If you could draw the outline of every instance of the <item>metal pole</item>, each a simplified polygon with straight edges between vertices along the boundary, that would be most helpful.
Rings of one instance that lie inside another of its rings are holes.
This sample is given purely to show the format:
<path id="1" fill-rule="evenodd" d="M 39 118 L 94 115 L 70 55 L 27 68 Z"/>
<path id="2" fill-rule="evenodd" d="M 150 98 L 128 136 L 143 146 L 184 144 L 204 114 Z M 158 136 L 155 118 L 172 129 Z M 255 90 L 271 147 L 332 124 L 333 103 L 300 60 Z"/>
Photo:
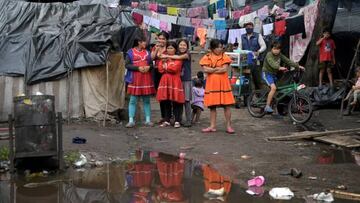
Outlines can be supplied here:
<path id="1" fill-rule="evenodd" d="M 10 168 L 10 173 L 13 173 L 14 171 L 14 142 L 13 125 L 14 127 L 13 119 L 11 114 L 8 115 L 9 131 L 9 152 Z"/>
<path id="2" fill-rule="evenodd" d="M 57 138 L 58 148 L 58 165 L 60 170 L 63 170 L 63 144 L 62 127 L 62 114 L 63 113 L 59 112 L 57 114 Z"/>

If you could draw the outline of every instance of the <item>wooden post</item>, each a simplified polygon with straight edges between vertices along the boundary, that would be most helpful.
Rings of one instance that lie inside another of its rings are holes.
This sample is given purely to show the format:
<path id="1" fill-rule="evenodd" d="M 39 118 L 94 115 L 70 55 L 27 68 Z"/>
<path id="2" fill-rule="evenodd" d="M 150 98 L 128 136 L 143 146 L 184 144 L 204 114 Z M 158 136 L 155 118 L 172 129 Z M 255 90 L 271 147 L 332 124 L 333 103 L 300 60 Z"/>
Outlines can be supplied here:
<path id="1" fill-rule="evenodd" d="M 107 126 L 106 125 L 107 113 L 108 109 L 109 97 L 109 56 L 107 56 L 106 59 L 106 101 L 105 110 L 103 123 L 103 127 Z"/>
<path id="2" fill-rule="evenodd" d="M 319 50 L 316 42 L 320 37 L 324 29 L 332 30 L 336 16 L 339 2 L 339 0 L 320 0 L 319 5 L 319 11 L 318 16 L 311 41 L 309 46 L 309 50 L 305 67 L 306 67 L 306 71 L 304 77 L 304 81 L 307 85 L 312 86 L 316 86 L 318 81 L 318 74 Z"/>
<path id="3" fill-rule="evenodd" d="M 63 144 L 62 127 L 62 114 L 63 113 L 59 112 L 57 114 L 57 141 L 58 147 L 57 145 L 58 151 L 57 155 L 58 157 L 58 165 L 60 170 L 63 170 L 64 168 L 63 163 L 64 165 L 63 158 Z"/>

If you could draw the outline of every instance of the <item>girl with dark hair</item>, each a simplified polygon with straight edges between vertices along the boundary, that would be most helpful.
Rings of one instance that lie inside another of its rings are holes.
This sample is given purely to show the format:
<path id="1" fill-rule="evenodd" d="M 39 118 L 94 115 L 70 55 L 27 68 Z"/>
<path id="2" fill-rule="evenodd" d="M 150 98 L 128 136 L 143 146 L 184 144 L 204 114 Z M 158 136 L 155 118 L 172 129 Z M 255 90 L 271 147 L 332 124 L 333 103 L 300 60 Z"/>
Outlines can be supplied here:
<path id="1" fill-rule="evenodd" d="M 191 127 L 191 103 L 190 105 L 192 94 L 192 88 L 191 67 L 191 55 L 188 50 L 189 50 L 189 42 L 185 39 L 180 39 L 177 43 L 178 48 L 178 52 L 177 55 L 174 55 L 170 56 L 165 54 L 161 55 L 161 58 L 167 59 L 182 60 L 181 80 L 183 85 L 185 98 L 185 102 L 184 104 L 186 121 L 183 124 L 184 127 Z"/>
<path id="2" fill-rule="evenodd" d="M 223 107 L 226 121 L 226 133 L 233 134 L 235 132 L 231 126 L 231 111 L 230 106 L 234 104 L 235 102 L 232 92 L 231 86 L 229 81 L 227 72 L 229 65 L 232 61 L 230 57 L 224 54 L 223 46 L 219 40 L 213 39 L 210 43 L 211 52 L 207 54 L 200 60 L 200 64 L 204 70 L 205 73 L 207 73 L 207 77 L 205 89 L 204 105 L 210 108 L 210 126 L 201 131 L 205 133 L 216 132 L 216 107 Z"/>
<path id="3" fill-rule="evenodd" d="M 142 98 L 144 104 L 145 120 L 145 126 L 153 126 L 153 123 L 151 121 L 151 117 L 150 96 L 155 94 L 155 90 L 150 69 L 151 71 L 151 55 L 146 49 L 146 38 L 142 36 L 138 36 L 134 41 L 134 48 L 130 49 L 127 53 L 126 59 L 125 66 L 127 70 L 131 74 L 130 81 L 128 81 L 127 91 L 130 95 L 129 108 L 129 122 L 126 126 L 127 128 L 131 128 L 135 126 L 135 122 L 134 119 L 136 110 L 136 106 L 138 99 Z"/>
<path id="4" fill-rule="evenodd" d="M 161 58 L 160 56 L 164 54 L 167 54 L 166 49 L 166 45 L 169 38 L 169 34 L 163 31 L 157 35 L 157 44 L 152 48 L 151 52 L 151 56 L 152 58 L 155 62 L 155 66 L 153 72 L 153 77 L 155 89 L 157 90 L 162 76 L 158 69 Z M 161 119 L 159 123 L 165 122 L 164 121 L 165 117 L 165 113 L 164 106 L 162 106 L 162 103 L 160 103 Z"/>
<path id="5" fill-rule="evenodd" d="M 159 71 L 162 75 L 159 85 L 157 93 L 157 99 L 163 107 L 165 117 L 164 122 L 159 126 L 165 127 L 170 125 L 170 119 L 173 113 L 175 118 L 175 122 L 174 127 L 179 129 L 181 118 L 182 106 L 185 101 L 184 94 L 183 86 L 182 85 L 181 78 L 182 60 L 167 58 L 169 59 L 164 59 L 160 61 L 158 67 Z M 168 42 L 166 46 L 166 51 L 169 56 L 175 55 L 177 51 L 177 44 L 174 42 Z"/>

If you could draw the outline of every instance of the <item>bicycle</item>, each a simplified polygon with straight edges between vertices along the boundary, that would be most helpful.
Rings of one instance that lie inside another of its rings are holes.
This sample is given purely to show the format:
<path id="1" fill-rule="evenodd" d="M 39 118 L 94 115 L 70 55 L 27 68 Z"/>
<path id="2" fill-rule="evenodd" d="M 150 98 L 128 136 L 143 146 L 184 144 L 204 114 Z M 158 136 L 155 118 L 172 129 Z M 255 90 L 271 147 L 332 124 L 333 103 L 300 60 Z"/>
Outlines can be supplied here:
<path id="1" fill-rule="evenodd" d="M 305 85 L 299 83 L 301 76 L 302 75 L 300 71 L 295 71 L 292 69 L 286 72 L 291 74 L 290 84 L 278 86 L 272 102 L 272 107 L 277 110 L 280 115 L 284 115 L 289 114 L 290 119 L 296 123 L 302 124 L 307 122 L 311 118 L 313 111 L 312 103 L 309 97 L 300 91 L 305 88 Z M 253 91 L 248 98 L 247 104 L 247 108 L 250 115 L 257 118 L 261 118 L 266 115 L 265 109 L 267 97 L 269 92 L 269 88 L 267 89 L 262 89 Z M 286 109 L 281 107 L 288 107 Z"/>

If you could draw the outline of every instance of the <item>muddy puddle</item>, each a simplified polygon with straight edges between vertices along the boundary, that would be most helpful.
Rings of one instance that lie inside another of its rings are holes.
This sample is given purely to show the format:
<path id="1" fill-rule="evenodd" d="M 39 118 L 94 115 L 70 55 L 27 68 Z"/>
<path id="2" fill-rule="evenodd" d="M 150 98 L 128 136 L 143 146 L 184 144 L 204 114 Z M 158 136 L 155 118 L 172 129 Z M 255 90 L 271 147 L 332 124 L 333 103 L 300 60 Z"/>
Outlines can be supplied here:
<path id="1" fill-rule="evenodd" d="M 360 166 L 360 152 L 342 149 L 334 148 L 322 148 L 320 152 L 316 158 L 317 163 L 322 164 L 341 164 L 352 163 L 357 165 Z"/>
<path id="2" fill-rule="evenodd" d="M 63 174 L 50 173 L 44 177 L 41 175 L 29 175 L 25 176 L 21 173 L 11 176 L 8 174 L 0 174 L 0 203 L 6 203 L 10 202 L 25 203 L 96 203 L 101 202 L 108 203 L 112 202 L 131 203 L 159 203 L 170 202 L 193 203 L 218 203 L 222 202 L 231 203 L 252 203 L 283 202 L 283 201 L 271 199 L 267 190 L 261 187 L 251 189 L 259 195 L 253 196 L 246 193 L 247 188 L 242 188 L 238 185 L 234 184 L 228 177 L 222 175 L 216 170 L 210 166 L 199 161 L 185 159 L 163 153 L 144 151 L 137 151 L 131 159 L 107 163 L 100 167 L 88 167 L 77 169 L 68 168 Z M 309 202 L 304 199 L 295 197 L 288 201 L 292 203 Z M 341 200 L 336 202 L 353 202 L 351 201 Z"/>

